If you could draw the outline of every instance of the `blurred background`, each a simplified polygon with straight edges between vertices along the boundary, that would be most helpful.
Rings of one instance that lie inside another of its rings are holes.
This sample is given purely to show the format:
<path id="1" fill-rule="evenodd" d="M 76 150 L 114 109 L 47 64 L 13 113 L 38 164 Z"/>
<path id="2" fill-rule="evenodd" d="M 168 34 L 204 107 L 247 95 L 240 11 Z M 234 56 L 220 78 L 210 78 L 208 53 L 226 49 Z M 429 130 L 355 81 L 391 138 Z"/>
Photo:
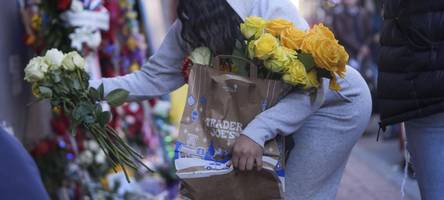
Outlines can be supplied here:
<path id="1" fill-rule="evenodd" d="M 37 163 L 46 188 L 53 199 L 175 199 L 177 192 L 177 183 L 171 163 L 174 155 L 174 143 L 186 93 L 186 86 L 167 96 L 143 102 L 129 103 L 112 110 L 113 116 L 112 126 L 122 134 L 132 146 L 145 154 L 147 162 L 157 169 L 159 173 L 149 175 L 134 170 L 132 184 L 127 183 L 122 173 L 115 174 L 105 160 L 104 155 L 93 140 L 81 132 L 73 136 L 69 132 L 69 124 L 66 117 L 57 110 L 51 110 L 48 104 L 44 102 L 29 104 L 33 99 L 30 86 L 23 82 L 23 70 L 30 57 L 40 54 L 50 47 L 58 48 L 66 51 L 76 49 L 86 57 L 92 78 L 120 76 L 140 69 L 141 65 L 159 46 L 170 24 L 174 21 L 176 0 L 19 0 L 3 2 L 0 8 L 0 26 L 4 27 L 0 33 L 0 113 L 0 126 L 16 136 L 29 151 Z M 373 117 L 365 134 L 353 151 L 340 187 L 337 199 L 399 199 L 404 191 L 406 199 L 420 199 L 413 170 L 404 158 L 404 141 L 401 127 L 395 126 L 388 128 L 377 143 L 376 138 L 378 130 L 378 107 L 374 105 Z M 340 42 L 345 46 L 351 57 L 349 64 L 363 75 L 374 95 L 377 82 L 377 66 L 379 33 L 382 21 L 379 2 L 375 0 L 291 0 L 310 24 L 323 23 L 331 28 Z M 74 15 L 64 15 L 64 11 L 72 11 Z M 66 19 L 71 26 L 63 25 Z"/>

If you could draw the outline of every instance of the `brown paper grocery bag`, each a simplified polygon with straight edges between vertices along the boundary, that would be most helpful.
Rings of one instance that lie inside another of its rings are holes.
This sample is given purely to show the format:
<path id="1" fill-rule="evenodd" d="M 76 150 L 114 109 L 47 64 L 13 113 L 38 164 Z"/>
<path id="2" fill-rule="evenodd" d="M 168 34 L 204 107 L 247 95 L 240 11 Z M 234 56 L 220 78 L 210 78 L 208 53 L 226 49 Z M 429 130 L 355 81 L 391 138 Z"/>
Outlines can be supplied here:
<path id="1" fill-rule="evenodd" d="M 231 56 L 218 56 L 213 59 L 215 61 L 212 67 L 196 64 L 192 66 L 189 81 L 189 89 L 183 116 L 180 124 L 179 137 L 176 147 L 175 164 L 178 177 L 182 179 L 181 192 L 184 198 L 196 200 L 237 200 L 258 200 L 283 199 L 284 175 L 282 154 L 283 148 L 282 141 L 272 140 L 265 144 L 264 155 L 264 171 L 241 172 L 233 169 L 229 164 L 231 157 L 231 149 L 235 141 L 247 124 L 253 120 L 255 116 L 275 104 L 290 89 L 282 81 L 257 79 L 257 67 L 251 63 L 249 67 L 249 77 L 244 77 L 234 74 L 220 71 L 222 59 L 242 59 Z"/>

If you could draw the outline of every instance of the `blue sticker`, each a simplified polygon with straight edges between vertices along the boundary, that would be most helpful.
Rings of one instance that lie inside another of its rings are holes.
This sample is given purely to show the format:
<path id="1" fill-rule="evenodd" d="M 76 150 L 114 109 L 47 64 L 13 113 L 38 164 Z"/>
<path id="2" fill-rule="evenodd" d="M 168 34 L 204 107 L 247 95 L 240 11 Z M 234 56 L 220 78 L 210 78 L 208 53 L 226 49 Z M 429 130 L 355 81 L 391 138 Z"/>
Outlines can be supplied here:
<path id="1" fill-rule="evenodd" d="M 180 158 L 180 156 L 179 158 L 180 154 L 183 144 L 181 142 L 177 141 L 176 140 L 176 144 L 174 158 L 175 160 Z"/>
<path id="2" fill-rule="evenodd" d="M 191 120 L 194 121 L 198 120 L 199 116 L 199 112 L 196 110 L 194 110 L 191 115 Z"/>
<path id="3" fill-rule="evenodd" d="M 205 157 L 205 160 L 211 160 L 212 162 L 215 152 L 213 141 L 211 141 L 209 146 L 208 147 Z"/>
<path id="4" fill-rule="evenodd" d="M 205 155 L 205 149 L 203 148 L 198 148 L 196 151 L 197 155 L 204 157 Z"/>
<path id="5" fill-rule="evenodd" d="M 264 101 L 263 99 L 262 106 L 262 111 L 265 111 L 267 109 L 268 105 L 268 101 L 265 99 Z"/>
<path id="6" fill-rule="evenodd" d="M 277 175 L 281 177 L 285 177 L 285 169 L 283 168 L 282 167 L 279 162 L 278 162 L 276 166 L 274 168 L 275 172 L 276 170 Z"/>
<path id="7" fill-rule="evenodd" d="M 202 103 L 203 105 L 207 103 L 207 99 L 204 97 L 200 97 L 199 101 L 201 105 Z"/>
<path id="8" fill-rule="evenodd" d="M 187 102 L 189 106 L 193 106 L 195 103 L 195 98 L 193 96 L 189 96 L 187 100 Z"/>

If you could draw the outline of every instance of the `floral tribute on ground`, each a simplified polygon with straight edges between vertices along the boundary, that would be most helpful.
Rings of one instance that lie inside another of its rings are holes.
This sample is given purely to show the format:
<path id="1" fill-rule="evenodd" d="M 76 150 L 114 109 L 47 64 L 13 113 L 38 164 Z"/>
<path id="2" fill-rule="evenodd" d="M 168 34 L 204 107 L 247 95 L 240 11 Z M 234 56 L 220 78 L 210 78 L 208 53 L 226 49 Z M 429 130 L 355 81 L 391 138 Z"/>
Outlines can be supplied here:
<path id="1" fill-rule="evenodd" d="M 25 69 L 25 80 L 31 83 L 33 94 L 40 100 L 47 99 L 50 101 L 53 108 L 60 109 L 68 116 L 71 122 L 71 131 L 75 135 L 77 128 L 87 130 L 96 141 L 114 167 L 123 170 L 129 182 L 126 166 L 137 169 L 138 164 L 145 166 L 141 160 L 143 157 L 131 148 L 108 123 L 111 119 L 111 112 L 102 110 L 101 102 L 106 102 L 113 107 L 118 106 L 124 103 L 128 96 L 128 92 L 122 89 L 117 89 L 104 96 L 104 89 L 102 84 L 98 89 L 90 88 L 88 84 L 89 76 L 85 69 L 85 60 L 75 51 L 66 54 L 56 49 L 47 50 L 45 57 L 36 57 L 31 60 Z"/>

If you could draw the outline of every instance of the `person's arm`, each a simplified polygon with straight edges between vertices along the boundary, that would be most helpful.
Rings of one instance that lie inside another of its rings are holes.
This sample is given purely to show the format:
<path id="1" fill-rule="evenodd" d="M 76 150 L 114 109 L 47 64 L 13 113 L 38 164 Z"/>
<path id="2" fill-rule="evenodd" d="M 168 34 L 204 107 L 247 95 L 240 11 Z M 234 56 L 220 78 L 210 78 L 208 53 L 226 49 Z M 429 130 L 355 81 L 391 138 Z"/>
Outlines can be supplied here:
<path id="1" fill-rule="evenodd" d="M 249 123 L 235 143 L 233 149 L 233 153 L 232 160 L 233 166 L 242 170 L 252 170 L 255 165 L 259 171 L 262 166 L 262 160 L 264 143 L 268 140 L 273 139 L 278 134 L 288 135 L 293 133 L 301 127 L 305 119 L 318 109 L 324 93 L 320 88 L 316 102 L 312 102 L 311 98 L 307 92 L 299 90 L 295 90 L 281 100 L 274 106 L 255 117 L 255 119 Z M 309 28 L 307 22 L 299 15 L 297 10 L 293 4 L 288 0 L 259 0 L 257 6 L 253 9 L 253 13 L 260 13 L 260 17 L 268 19 L 283 18 L 291 21 L 300 29 L 305 30 Z"/>
<path id="2" fill-rule="evenodd" d="M 90 86 L 96 88 L 102 83 L 104 84 L 105 92 L 106 94 L 115 89 L 121 88 L 129 91 L 130 95 L 129 100 L 142 100 L 166 94 L 180 87 L 185 83 L 181 72 L 181 65 L 183 60 L 186 55 L 186 46 L 180 35 L 181 29 L 181 24 L 179 20 L 176 20 L 170 29 L 159 49 L 144 65 L 141 70 L 124 76 L 90 81 Z"/>
<path id="3" fill-rule="evenodd" d="M 302 126 L 304 121 L 308 117 L 320 107 L 320 102 L 323 97 L 321 88 L 317 95 L 317 99 L 313 101 L 311 96 L 305 91 L 303 91 L 296 89 L 281 100 L 274 106 L 256 116 L 254 120 L 248 124 L 246 128 L 243 130 L 243 134 L 254 141 L 262 147 L 264 147 L 265 142 L 276 137 L 278 134 L 285 135 L 289 135 L 297 131 Z"/>
<path id="4" fill-rule="evenodd" d="M 319 109 L 324 100 L 325 88 L 328 88 L 328 82 L 324 81 L 323 84 L 323 88 L 318 89 L 314 102 L 308 92 L 296 89 L 281 100 L 274 106 L 268 109 L 255 117 L 242 132 L 242 134 L 236 141 L 233 148 L 233 156 L 232 160 L 234 167 L 238 168 L 241 170 L 252 170 L 256 163 L 258 171 L 262 166 L 262 160 L 264 145 L 267 141 L 275 138 L 278 134 L 285 135 L 289 135 L 294 133 L 301 128 L 305 120 L 317 110 Z"/>

